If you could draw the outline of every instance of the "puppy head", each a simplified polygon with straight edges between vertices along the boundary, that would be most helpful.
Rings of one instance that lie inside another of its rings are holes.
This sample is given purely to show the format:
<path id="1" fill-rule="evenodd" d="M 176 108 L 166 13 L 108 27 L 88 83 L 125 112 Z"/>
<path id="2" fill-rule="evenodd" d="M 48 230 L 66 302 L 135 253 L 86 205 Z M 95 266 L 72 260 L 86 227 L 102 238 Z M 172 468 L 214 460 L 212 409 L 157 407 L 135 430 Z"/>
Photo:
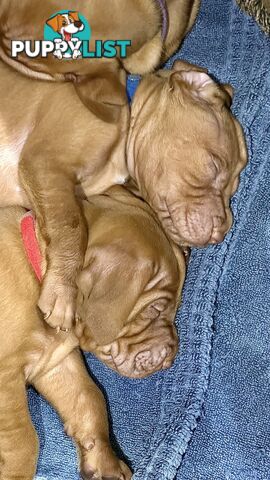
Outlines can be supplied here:
<path id="1" fill-rule="evenodd" d="M 218 85 L 211 79 L 206 70 L 177 60 L 172 71 L 162 71 L 144 77 L 135 95 L 132 106 L 130 130 L 127 149 L 129 170 L 139 187 L 142 194 L 156 212 L 166 231 L 175 242 L 184 245 L 201 246 L 222 241 L 232 222 L 232 217 L 229 204 L 231 197 L 237 189 L 240 173 L 247 161 L 246 149 L 242 129 L 229 110 L 233 93 L 230 85 Z"/>
<path id="2" fill-rule="evenodd" d="M 79 17 L 78 12 L 71 12 L 71 11 L 65 14 L 58 14 L 51 18 L 46 22 L 54 31 L 59 33 L 63 35 L 66 41 L 70 41 L 72 34 L 73 34 L 84 29 L 84 26 Z"/>
<path id="3" fill-rule="evenodd" d="M 112 197 L 106 207 L 102 206 L 98 219 L 91 218 L 90 239 L 85 259 L 84 267 L 78 278 L 79 293 L 78 298 L 78 309 L 81 320 L 76 327 L 76 333 L 79 338 L 81 348 L 92 352 L 110 367 L 127 377 L 142 378 L 171 365 L 177 351 L 177 336 L 174 324 L 174 317 L 179 301 L 185 274 L 185 263 L 182 252 L 177 248 L 176 253 L 158 224 L 147 210 L 138 208 L 137 204 L 143 204 L 141 200 L 135 199 L 136 206 L 126 203 L 129 197 L 124 194 L 122 198 L 112 202 Z"/>

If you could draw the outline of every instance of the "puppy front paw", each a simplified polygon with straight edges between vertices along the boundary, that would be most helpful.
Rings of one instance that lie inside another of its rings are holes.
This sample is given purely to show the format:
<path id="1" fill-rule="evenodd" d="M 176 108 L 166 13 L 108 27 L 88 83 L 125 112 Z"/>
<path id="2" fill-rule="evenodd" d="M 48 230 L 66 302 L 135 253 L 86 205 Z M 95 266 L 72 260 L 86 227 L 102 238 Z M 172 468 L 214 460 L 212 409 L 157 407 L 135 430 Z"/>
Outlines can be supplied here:
<path id="1" fill-rule="evenodd" d="M 109 443 L 97 439 L 93 448 L 89 452 L 81 448 L 81 475 L 84 480 L 130 480 L 132 476 L 132 473 L 125 463 L 116 457 Z"/>
<path id="2" fill-rule="evenodd" d="M 38 302 L 38 306 L 42 313 L 47 324 L 54 328 L 64 331 L 68 331 L 72 328 L 76 314 L 76 310 L 77 288 L 71 285 L 62 283 L 61 280 L 53 275 L 47 274 L 44 279 L 42 286 L 41 294 Z"/>

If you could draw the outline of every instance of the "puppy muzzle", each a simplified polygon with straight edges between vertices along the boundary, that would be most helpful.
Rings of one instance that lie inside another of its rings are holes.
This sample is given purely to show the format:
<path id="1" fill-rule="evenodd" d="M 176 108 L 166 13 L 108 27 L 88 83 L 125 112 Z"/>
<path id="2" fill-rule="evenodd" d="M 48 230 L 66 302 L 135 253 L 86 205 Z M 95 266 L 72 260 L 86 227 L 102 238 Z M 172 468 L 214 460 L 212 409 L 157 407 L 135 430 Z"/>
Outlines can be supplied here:
<path id="1" fill-rule="evenodd" d="M 131 378 L 144 378 L 160 370 L 167 369 L 172 365 L 178 349 L 178 339 L 175 327 L 173 325 L 169 325 L 164 321 L 155 321 L 145 330 L 138 334 L 131 336 L 126 335 L 119 338 L 112 343 L 110 347 L 110 358 L 107 357 L 106 362 L 110 367 L 122 375 Z M 152 325 L 154 322 L 155 326 Z"/>
<path id="2" fill-rule="evenodd" d="M 166 209 L 159 209 L 158 215 L 165 230 L 174 242 L 183 246 L 203 247 L 209 244 L 214 244 L 222 242 L 225 236 L 232 224 L 232 214 L 230 208 L 225 206 L 225 202 L 221 196 L 211 197 L 206 196 L 193 201 L 183 199 L 182 204 L 166 202 Z"/>

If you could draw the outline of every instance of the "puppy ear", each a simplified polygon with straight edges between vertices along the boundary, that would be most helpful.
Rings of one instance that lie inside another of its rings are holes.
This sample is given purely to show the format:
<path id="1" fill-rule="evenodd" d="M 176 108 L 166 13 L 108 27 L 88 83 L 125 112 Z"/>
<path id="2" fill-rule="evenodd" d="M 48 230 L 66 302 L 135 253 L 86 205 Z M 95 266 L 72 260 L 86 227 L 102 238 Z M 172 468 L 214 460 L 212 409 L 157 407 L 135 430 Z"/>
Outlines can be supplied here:
<path id="1" fill-rule="evenodd" d="M 121 109 L 128 106 L 128 101 L 126 91 L 126 76 L 123 70 L 119 71 L 107 71 L 98 73 L 95 75 L 91 75 L 79 76 L 75 78 L 74 85 L 78 95 L 86 107 L 95 115 L 103 121 L 107 123 L 118 123 L 121 112 Z"/>
<path id="2" fill-rule="evenodd" d="M 181 61 L 174 62 L 172 73 L 169 80 L 170 89 L 175 90 L 179 85 L 182 89 L 186 87 L 194 97 L 198 97 L 216 106 L 221 107 L 225 105 L 229 108 L 231 105 L 233 94 L 233 89 L 229 84 L 219 85 L 209 76 L 206 69 Z"/>
<path id="3" fill-rule="evenodd" d="M 79 21 L 80 19 L 79 20 L 79 15 L 77 11 L 70 11 L 69 10 L 68 15 L 72 17 L 74 21 Z"/>
<path id="4" fill-rule="evenodd" d="M 142 293 L 147 282 L 149 274 L 148 269 L 142 268 L 136 270 L 136 260 L 132 259 L 130 255 L 126 253 L 124 247 L 112 244 L 104 245 L 92 247 L 91 254 L 92 256 L 88 266 L 82 270 L 78 277 L 77 282 L 79 289 L 79 296 L 81 292 L 84 299 L 82 305 L 81 318 L 85 325 L 86 329 L 91 332 L 91 337 L 100 345 L 105 345 L 115 340 L 126 323 L 139 297 Z"/>
<path id="5" fill-rule="evenodd" d="M 56 15 L 48 20 L 47 20 L 46 24 L 50 26 L 55 32 L 57 32 L 59 28 L 59 14 Z"/>
<path id="6" fill-rule="evenodd" d="M 191 71 L 173 71 L 170 77 L 169 82 L 171 88 L 177 88 L 181 82 L 186 85 L 197 91 L 202 91 L 206 87 L 210 85 L 214 85 L 214 81 L 211 79 L 207 73 L 199 71 L 189 70 Z"/>
<path id="7" fill-rule="evenodd" d="M 182 60 L 178 60 L 173 63 L 172 74 L 170 80 L 170 85 L 173 86 L 175 82 L 183 81 L 184 82 L 195 89 L 201 89 L 210 84 L 215 82 L 208 76 L 208 71 L 204 68 L 187 62 Z"/>
<path id="8" fill-rule="evenodd" d="M 218 107 L 223 107 L 224 105 L 228 108 L 230 108 L 232 103 L 233 95 L 233 88 L 232 86 L 228 84 L 224 84 L 218 85 L 214 83 L 214 88 L 210 89 L 210 90 L 205 92 L 207 101 Z"/>
<path id="9" fill-rule="evenodd" d="M 191 70 L 189 71 L 173 71 L 169 79 L 169 87 L 170 91 L 175 92 L 180 99 L 181 99 L 181 103 L 185 103 L 189 95 L 196 98 L 196 99 L 200 98 L 204 100 L 208 101 L 209 93 L 209 89 L 215 88 L 215 82 L 205 73 Z"/>

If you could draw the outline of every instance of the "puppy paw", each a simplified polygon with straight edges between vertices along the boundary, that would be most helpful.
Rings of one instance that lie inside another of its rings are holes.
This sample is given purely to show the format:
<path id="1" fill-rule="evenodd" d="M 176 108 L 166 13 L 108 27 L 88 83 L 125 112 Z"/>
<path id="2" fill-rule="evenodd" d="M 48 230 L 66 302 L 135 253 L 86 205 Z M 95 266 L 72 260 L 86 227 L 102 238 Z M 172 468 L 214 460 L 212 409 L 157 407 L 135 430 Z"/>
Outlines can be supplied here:
<path id="1" fill-rule="evenodd" d="M 130 480 L 132 476 L 132 473 L 125 463 L 116 457 L 109 444 L 103 441 L 96 440 L 94 448 L 89 451 L 82 449 L 81 452 L 82 455 L 81 460 L 81 475 L 84 480 Z"/>
<path id="2" fill-rule="evenodd" d="M 38 306 L 42 313 L 47 324 L 54 328 L 64 331 L 68 331 L 72 328 L 74 320 L 76 317 L 76 309 L 77 289 L 71 285 L 60 283 L 62 282 L 50 275 L 46 275 L 43 282 L 41 293 L 38 303 Z"/>

